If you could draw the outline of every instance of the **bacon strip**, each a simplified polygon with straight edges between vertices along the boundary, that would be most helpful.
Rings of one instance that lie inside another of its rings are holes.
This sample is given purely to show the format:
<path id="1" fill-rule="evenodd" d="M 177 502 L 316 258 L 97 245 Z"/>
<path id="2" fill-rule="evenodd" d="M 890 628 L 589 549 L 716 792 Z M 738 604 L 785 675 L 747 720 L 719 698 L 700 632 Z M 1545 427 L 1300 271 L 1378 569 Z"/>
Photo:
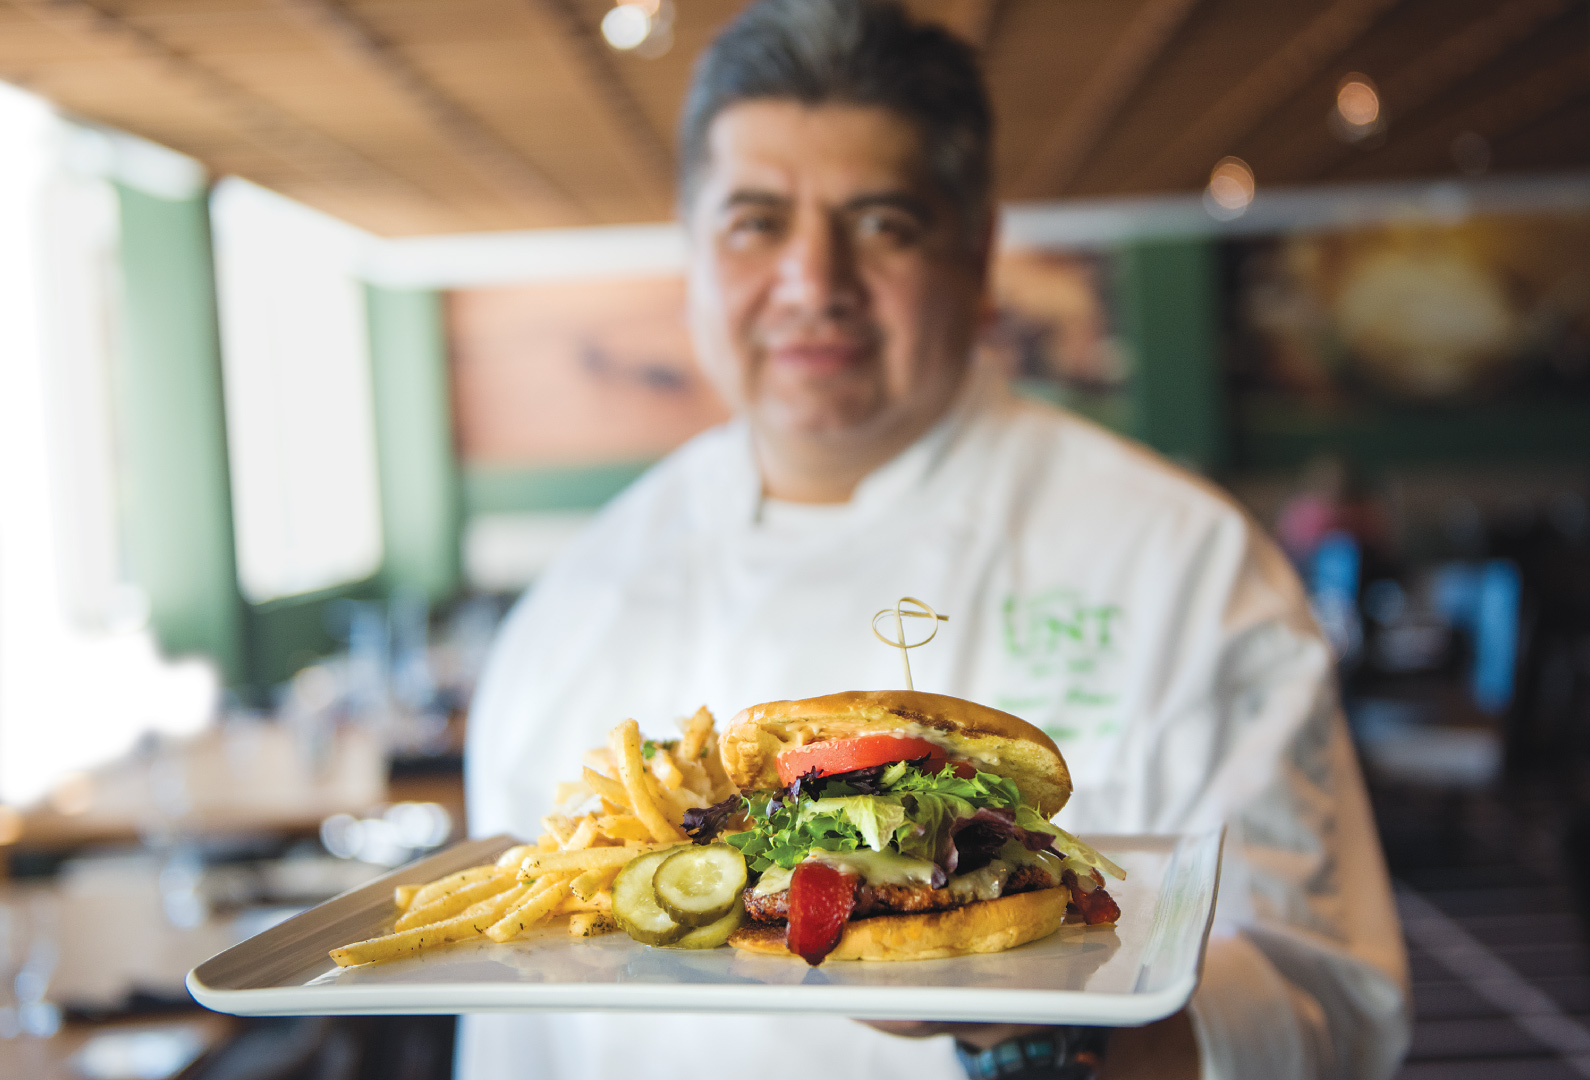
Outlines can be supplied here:
<path id="1" fill-rule="evenodd" d="M 1096 887 L 1090 892 L 1083 891 L 1077 883 L 1075 872 L 1067 869 L 1062 875 L 1062 882 L 1071 889 L 1071 905 L 1088 925 L 1116 922 L 1121 914 L 1119 906 L 1102 886 Z"/>

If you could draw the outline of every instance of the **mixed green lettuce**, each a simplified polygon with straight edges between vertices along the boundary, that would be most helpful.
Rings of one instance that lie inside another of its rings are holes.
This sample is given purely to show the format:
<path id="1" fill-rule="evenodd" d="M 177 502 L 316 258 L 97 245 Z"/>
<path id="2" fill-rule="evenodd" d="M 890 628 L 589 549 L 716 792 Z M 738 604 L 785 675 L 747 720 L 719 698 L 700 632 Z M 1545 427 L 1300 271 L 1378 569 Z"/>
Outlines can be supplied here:
<path id="1" fill-rule="evenodd" d="M 1020 791 L 1012 780 L 980 771 L 969 777 L 956 776 L 953 765 L 930 771 L 917 762 L 902 762 L 830 778 L 819 778 L 778 793 L 757 793 L 733 808 L 746 811 L 752 828 L 723 838 L 744 853 L 754 873 L 776 866 L 792 869 L 814 849 L 839 852 L 867 848 L 874 851 L 894 850 L 904 855 L 934 862 L 953 873 L 965 848 L 974 840 L 990 854 L 1010 839 L 1036 832 L 1086 846 L 1044 821 L 1036 812 L 1022 804 Z M 1027 822 L 1041 822 L 1041 830 Z"/>

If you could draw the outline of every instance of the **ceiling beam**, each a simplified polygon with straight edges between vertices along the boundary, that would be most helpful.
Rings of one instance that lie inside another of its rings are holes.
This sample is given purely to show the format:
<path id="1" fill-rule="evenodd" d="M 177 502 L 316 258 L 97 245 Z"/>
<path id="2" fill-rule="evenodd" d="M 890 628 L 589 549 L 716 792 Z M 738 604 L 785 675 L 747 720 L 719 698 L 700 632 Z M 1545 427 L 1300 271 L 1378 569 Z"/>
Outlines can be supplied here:
<path id="1" fill-rule="evenodd" d="M 1137 11 L 1111 49 L 1061 115 L 1020 176 L 1015 191 L 1019 198 L 1059 197 L 1079 173 L 1100 142 L 1201 0 L 1148 0 Z"/>
<path id="2" fill-rule="evenodd" d="M 1397 172 L 1451 171 L 1453 164 L 1450 156 L 1452 143 L 1460 134 L 1475 132 L 1492 144 L 1535 123 L 1560 108 L 1590 93 L 1590 66 L 1586 63 L 1582 48 L 1575 48 L 1551 63 L 1542 66 L 1503 89 L 1472 105 L 1453 111 L 1330 173 L 1333 178 L 1378 177 Z"/>
<path id="3" fill-rule="evenodd" d="M 1218 158 L 1233 152 L 1241 140 L 1301 88 L 1318 76 L 1400 0 L 1335 0 L 1298 33 L 1275 50 L 1180 133 L 1131 178 L 1128 187 L 1138 190 L 1173 189 L 1201 183 Z"/>
<path id="4" fill-rule="evenodd" d="M 1576 0 L 1506 0 L 1382 79 L 1379 84 L 1381 105 L 1387 125 L 1410 116 L 1526 39 L 1571 7 Z M 1277 179 L 1304 181 L 1322 176 L 1362 151 L 1327 135 L 1323 122 L 1315 129 L 1299 130 L 1273 158 Z"/>
<path id="5" fill-rule="evenodd" d="M 952 0 L 949 8 L 941 17 L 944 25 L 971 45 L 979 52 L 985 51 L 991 42 L 1001 16 L 1007 6 L 1007 0 Z"/>
<path id="6" fill-rule="evenodd" d="M 333 184 L 355 183 L 371 188 L 393 190 L 435 204 L 437 197 L 294 117 L 120 15 L 104 9 L 89 0 L 12 0 L 13 5 L 64 32 L 114 43 L 178 81 L 222 112 L 246 142 L 252 143 L 310 181 Z"/>
<path id="7" fill-rule="evenodd" d="M 598 102 L 620 137 L 621 145 L 620 159 L 638 191 L 665 216 L 672 211 L 671 194 L 675 167 L 672 151 L 653 126 L 639 100 L 622 75 L 613 53 L 583 14 L 576 0 L 527 0 L 532 6 L 551 20 L 577 74 L 582 76 L 593 99 Z"/>
<path id="8" fill-rule="evenodd" d="M 575 200 L 476 115 L 438 88 L 395 44 L 342 0 L 277 0 L 286 9 L 345 52 L 360 59 L 383 79 L 389 88 L 421 113 L 435 133 L 496 193 L 512 205 L 541 219 L 550 216 L 557 225 L 588 222 L 591 216 Z"/>

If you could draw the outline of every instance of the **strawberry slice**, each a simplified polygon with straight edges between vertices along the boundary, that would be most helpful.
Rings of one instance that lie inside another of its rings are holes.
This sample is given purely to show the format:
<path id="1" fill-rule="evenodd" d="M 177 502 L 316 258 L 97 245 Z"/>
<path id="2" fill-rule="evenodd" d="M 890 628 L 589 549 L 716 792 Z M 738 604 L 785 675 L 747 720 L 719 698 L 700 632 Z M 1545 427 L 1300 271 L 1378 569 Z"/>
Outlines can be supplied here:
<path id="1" fill-rule="evenodd" d="M 806 861 L 796 867 L 791 879 L 789 895 L 787 947 L 813 966 L 817 966 L 838 943 L 855 905 L 857 878 L 820 862 Z"/>

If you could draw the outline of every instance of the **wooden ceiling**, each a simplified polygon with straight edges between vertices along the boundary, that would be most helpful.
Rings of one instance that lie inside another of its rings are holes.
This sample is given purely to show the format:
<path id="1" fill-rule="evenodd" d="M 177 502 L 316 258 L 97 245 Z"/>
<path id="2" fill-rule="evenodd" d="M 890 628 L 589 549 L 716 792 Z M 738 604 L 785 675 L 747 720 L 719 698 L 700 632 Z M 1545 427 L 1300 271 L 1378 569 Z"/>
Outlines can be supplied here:
<path id="1" fill-rule="evenodd" d="M 694 58 L 742 0 L 677 0 L 674 47 L 655 60 L 615 53 L 600 38 L 597 25 L 612 0 L 0 0 L 0 79 L 32 89 L 74 114 L 136 133 L 194 156 L 218 174 L 241 175 L 379 233 L 390 235 L 663 220 L 670 214 L 674 119 Z M 1199 190 L 1222 155 L 1248 160 L 1261 186 L 1457 175 L 1453 141 L 1471 131 L 1487 141 L 1493 172 L 1590 167 L 1590 5 L 1578 0 L 910 0 L 915 11 L 954 27 L 983 50 L 999 120 L 997 166 L 1003 198 L 1035 199 Z M 1364 72 L 1378 84 L 1387 122 L 1383 133 L 1354 146 L 1337 139 L 1327 122 L 1339 81 L 1347 72 Z"/>

